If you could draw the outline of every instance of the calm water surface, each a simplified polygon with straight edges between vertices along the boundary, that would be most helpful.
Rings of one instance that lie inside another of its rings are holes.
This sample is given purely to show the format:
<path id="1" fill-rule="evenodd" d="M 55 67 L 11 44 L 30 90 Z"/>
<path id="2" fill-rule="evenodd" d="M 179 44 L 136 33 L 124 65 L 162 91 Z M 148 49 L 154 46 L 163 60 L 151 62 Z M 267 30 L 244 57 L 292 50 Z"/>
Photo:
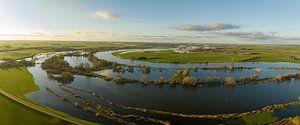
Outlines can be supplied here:
<path id="1" fill-rule="evenodd" d="M 179 86 L 171 87 L 166 85 L 162 86 L 134 84 L 135 83 L 122 85 L 117 84 L 112 81 L 106 81 L 102 79 L 76 75 L 74 81 L 69 86 L 78 88 L 94 90 L 96 92 L 111 100 L 112 102 L 129 106 L 160 110 L 173 112 L 193 114 L 207 114 L 230 113 L 236 113 L 249 111 L 262 108 L 265 106 L 278 103 L 285 103 L 297 100 L 300 95 L 300 80 L 295 79 L 281 83 L 267 83 L 238 85 L 230 88 L 222 85 L 216 86 L 208 86 L 195 88 Z M 203 67 L 215 67 L 221 65 L 229 65 L 249 67 L 258 67 L 262 69 L 262 73 L 256 73 L 253 69 L 229 72 L 225 71 L 206 71 L 200 70 L 196 72 L 191 71 L 190 75 L 199 77 L 216 76 L 222 77 L 231 76 L 238 78 L 243 75 L 247 76 L 257 74 L 261 78 L 273 77 L 279 74 L 293 73 L 298 71 L 290 70 L 284 70 L 276 71 L 267 68 L 270 67 L 300 67 L 300 64 L 286 63 L 220 63 L 198 64 L 180 64 L 158 63 L 149 63 L 120 59 L 111 55 L 111 52 L 99 52 L 95 54 L 98 58 L 129 65 L 145 65 L 157 68 L 169 68 L 169 70 L 164 70 L 152 69 L 149 74 L 143 74 L 140 68 L 136 68 L 134 73 L 125 72 L 121 74 L 112 72 L 110 69 L 97 72 L 97 73 L 113 77 L 120 75 L 128 78 L 139 79 L 144 76 L 151 80 L 155 80 L 162 76 L 167 79 L 171 77 L 176 72 L 176 68 L 190 67 L 194 66 Z M 37 85 L 41 88 L 40 91 L 29 94 L 26 96 L 41 104 L 66 113 L 73 115 L 77 117 L 96 122 L 113 124 L 115 122 L 105 119 L 96 117 L 77 108 L 70 104 L 61 101 L 46 90 L 45 87 L 49 87 L 54 91 L 71 99 L 73 98 L 58 87 L 59 83 L 48 79 L 46 72 L 41 69 L 41 65 L 38 64 L 33 67 L 27 68 L 32 74 Z M 65 60 L 69 62 L 71 66 L 75 66 L 81 63 L 91 63 L 84 57 L 65 57 Z M 278 111 L 276 115 L 282 117 L 296 115 L 300 115 L 299 107 L 294 108 L 295 110 Z M 174 118 L 167 116 L 156 116 L 140 113 L 143 115 L 157 117 L 164 119 L 171 120 L 175 123 L 182 123 L 181 120 L 188 121 L 187 119 Z M 105 103 L 90 96 L 84 93 L 79 93 L 85 97 L 94 100 L 104 105 Z M 118 109 L 113 109 L 117 112 L 124 114 L 130 113 L 130 112 Z M 42 62 L 46 58 L 40 58 L 38 61 Z M 200 119 L 197 121 L 191 119 L 190 121 L 197 123 Z"/>

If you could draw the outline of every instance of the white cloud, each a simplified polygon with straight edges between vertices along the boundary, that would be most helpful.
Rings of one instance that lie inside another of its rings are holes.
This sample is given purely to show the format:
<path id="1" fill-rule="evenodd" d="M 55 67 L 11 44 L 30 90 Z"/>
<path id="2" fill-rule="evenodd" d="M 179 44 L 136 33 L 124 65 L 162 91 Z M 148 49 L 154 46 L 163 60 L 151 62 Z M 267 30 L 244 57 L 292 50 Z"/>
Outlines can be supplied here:
<path id="1" fill-rule="evenodd" d="M 241 26 L 230 24 L 219 23 L 215 23 L 211 22 L 212 23 L 208 23 L 203 25 L 200 25 L 187 24 L 171 26 L 169 28 L 177 30 L 190 31 L 218 31 L 223 30 L 236 29 L 241 28 Z"/>
<path id="2" fill-rule="evenodd" d="M 218 33 L 219 35 L 226 36 L 234 37 L 239 38 L 257 39 L 263 40 L 280 38 L 274 35 L 276 34 L 273 32 L 267 33 L 256 31 L 252 31 L 254 32 L 226 32 Z"/>
<path id="3" fill-rule="evenodd" d="M 111 13 L 103 11 L 98 11 L 100 12 L 95 12 L 89 15 L 93 18 L 102 18 L 108 20 L 112 20 L 121 18 L 121 16 L 119 14 L 115 13 Z"/>

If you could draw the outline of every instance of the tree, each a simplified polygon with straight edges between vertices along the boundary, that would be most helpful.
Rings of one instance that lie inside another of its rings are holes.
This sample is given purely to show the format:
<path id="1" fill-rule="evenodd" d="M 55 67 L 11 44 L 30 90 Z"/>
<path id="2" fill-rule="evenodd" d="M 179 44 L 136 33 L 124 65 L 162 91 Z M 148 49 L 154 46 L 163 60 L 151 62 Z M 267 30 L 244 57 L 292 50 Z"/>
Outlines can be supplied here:
<path id="1" fill-rule="evenodd" d="M 184 68 L 182 74 L 183 76 L 187 77 L 189 74 L 189 68 Z"/>
<path id="2" fill-rule="evenodd" d="M 64 60 L 63 56 L 54 56 L 44 61 L 41 66 L 43 68 L 41 69 L 52 71 L 50 70 L 54 71 L 54 70 L 56 71 L 60 71 L 61 72 L 71 70 L 72 68 L 67 61 Z"/>
<path id="3" fill-rule="evenodd" d="M 149 74 L 151 72 L 151 68 L 149 66 L 145 66 L 144 64 L 143 69 L 143 73 L 145 74 Z"/>
<path id="4" fill-rule="evenodd" d="M 61 82 L 65 83 L 69 83 L 73 81 L 74 79 L 74 77 L 72 73 L 68 72 L 67 73 L 66 71 L 62 73 L 60 79 Z"/>

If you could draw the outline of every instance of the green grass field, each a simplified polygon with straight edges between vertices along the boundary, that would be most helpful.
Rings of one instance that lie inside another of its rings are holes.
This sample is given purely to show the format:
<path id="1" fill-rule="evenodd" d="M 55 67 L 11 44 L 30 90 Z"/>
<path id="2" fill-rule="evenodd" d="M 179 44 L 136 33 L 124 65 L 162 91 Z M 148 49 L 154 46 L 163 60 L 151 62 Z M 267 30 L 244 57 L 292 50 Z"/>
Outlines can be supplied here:
<path id="1" fill-rule="evenodd" d="M 264 112 L 266 113 L 261 113 L 253 115 L 252 115 L 245 117 L 242 118 L 243 124 L 250 125 L 260 125 L 269 123 L 274 122 L 280 119 L 271 115 L 273 114 L 269 112 Z"/>
<path id="2" fill-rule="evenodd" d="M 121 43 L 101 42 L 78 42 L 58 41 L 0 41 L 0 60 L 6 60 L 11 59 L 13 60 L 20 59 L 31 56 L 38 53 L 47 52 L 59 51 L 74 50 L 91 49 L 89 48 L 102 49 L 113 49 L 132 48 L 140 47 L 142 48 L 146 46 L 153 46 L 150 44 L 144 45 L 143 43 L 137 44 L 137 45 L 133 43 Z"/>
<path id="3" fill-rule="evenodd" d="M 9 99 L 1 95 L 0 96 L 0 117 L 1 125 L 18 125 L 22 124 L 35 125 L 55 125 L 53 124 L 60 125 L 65 125 L 69 124 L 59 119 L 48 116 L 33 110 L 32 110 L 17 103 L 12 101 Z"/>
<path id="4" fill-rule="evenodd" d="M 41 110 L 49 112 L 80 123 L 87 124 L 94 124 L 71 116 L 64 113 L 53 110 L 47 107 L 41 106 L 37 104 L 31 100 L 25 97 L 25 94 L 39 90 L 39 88 L 34 82 L 33 77 L 27 69 L 26 67 L 19 67 L 17 68 L 5 68 L 0 69 L 0 89 L 1 89 L 8 93 L 12 96 L 22 101 L 22 103 L 30 105 L 35 107 Z M 28 121 L 30 125 L 53 124 L 66 124 L 66 122 L 58 119 L 33 110 L 22 105 L 12 101 L 5 98 L 1 94 L 0 99 L 0 117 L 1 125 L 4 124 L 23 124 L 24 121 Z"/>
<path id="5" fill-rule="evenodd" d="M 8 92 L 14 95 L 16 95 L 22 98 L 26 98 L 24 95 L 31 92 L 38 91 L 39 89 L 39 88 L 34 82 L 33 77 L 30 72 L 25 68 L 27 67 L 21 67 L 17 68 L 14 68 L 0 69 L 0 88 L 4 89 Z"/>
<path id="6" fill-rule="evenodd" d="M 178 53 L 171 51 L 164 51 L 132 52 L 123 54 L 119 51 L 112 54 L 116 56 L 127 59 L 143 59 L 139 61 L 156 62 L 187 63 L 200 62 L 300 62 L 300 46 L 287 46 L 265 45 L 211 45 L 224 48 L 224 52 L 205 51 L 205 52 L 196 50 L 191 53 Z M 19 41 L 15 42 L 9 41 L 11 42 L 0 42 L 0 60 L 10 59 L 14 60 L 31 56 L 37 53 L 45 52 L 69 50 L 77 50 L 91 48 L 119 49 L 138 48 L 150 48 L 161 47 L 161 45 L 153 44 L 146 44 L 126 43 L 118 44 L 102 42 L 103 43 L 91 42 L 37 42 Z M 36 107 L 41 110 L 46 111 L 83 124 L 94 124 L 51 109 L 37 104 L 31 100 L 25 97 L 25 94 L 39 90 L 39 87 L 34 82 L 33 77 L 27 69 L 26 67 L 16 67 L 14 68 L 0 68 L 0 89 L 19 99 L 24 103 Z M 12 124 L 22 124 L 26 120 L 26 124 L 37 125 L 44 124 L 42 125 L 55 124 L 68 124 L 68 123 L 53 117 L 44 114 L 24 106 L 5 97 L 0 94 L 0 117 L 1 125 Z M 263 124 L 278 120 L 277 118 L 273 117 L 271 113 L 262 113 L 255 115 L 249 116 L 238 120 L 239 123 L 252 125 L 253 124 Z M 178 44 L 165 44 L 164 48 L 176 47 Z M 294 59 L 289 58 L 294 56 Z M 147 57 L 145 58 L 141 58 L 139 57 Z"/>
<path id="7" fill-rule="evenodd" d="M 112 54 L 118 57 L 128 59 L 138 59 L 142 57 L 147 57 L 142 59 L 139 61 L 154 62 L 160 62 L 181 63 L 185 63 L 208 62 L 300 62 L 300 46 L 296 46 L 262 45 L 247 45 L 249 46 L 241 45 L 222 45 L 224 52 L 203 51 L 199 51 L 195 50 L 190 53 L 180 53 L 169 50 L 167 51 L 157 51 L 135 52 L 130 52 L 128 53 L 116 52 Z"/>
<path id="8" fill-rule="evenodd" d="M 4 60 L 7 59 L 13 59 L 13 60 L 27 57 L 31 56 L 37 53 L 53 51 L 58 50 L 65 50 L 76 49 L 82 47 L 83 45 L 78 43 L 74 44 L 73 44 L 66 42 L 67 43 L 59 42 L 37 42 L 19 41 L 15 41 L 17 42 L 12 41 L 8 41 L 6 42 L 0 42 L 0 59 Z M 84 47 L 88 47 L 86 44 Z"/>
<path id="9" fill-rule="evenodd" d="M 122 43 L 100 42 L 84 42 L 50 41 L 0 41 L 0 60 L 14 60 L 26 58 L 38 53 L 60 51 L 76 50 L 93 49 L 102 49 L 106 50 L 113 49 L 138 48 L 145 48 L 148 46 L 156 46 L 149 43 L 141 43 L 137 45 L 134 43 Z M 35 107 L 41 110 L 52 113 L 77 122 L 84 124 L 90 125 L 95 124 L 84 120 L 79 119 L 64 113 L 53 110 L 47 107 L 42 106 L 37 104 L 31 100 L 25 97 L 25 94 L 39 90 L 39 88 L 34 82 L 33 77 L 28 70 L 24 67 L 20 67 L 16 68 L 4 68 L 0 69 L 0 89 L 6 92 L 17 99 L 22 101 L 23 104 L 27 104 Z M 23 124 L 24 121 L 29 121 L 28 124 L 36 125 L 45 124 L 65 124 L 65 122 L 53 117 L 48 116 L 28 108 L 1 96 L 0 99 L 0 113 L 6 115 L 0 115 L 1 124 Z"/>
<path id="10" fill-rule="evenodd" d="M 253 114 L 251 115 L 235 119 L 228 120 L 224 121 L 228 124 L 239 125 L 265 125 L 276 121 L 280 119 L 279 118 L 274 116 L 273 116 L 271 112 L 265 112 L 261 113 Z"/>

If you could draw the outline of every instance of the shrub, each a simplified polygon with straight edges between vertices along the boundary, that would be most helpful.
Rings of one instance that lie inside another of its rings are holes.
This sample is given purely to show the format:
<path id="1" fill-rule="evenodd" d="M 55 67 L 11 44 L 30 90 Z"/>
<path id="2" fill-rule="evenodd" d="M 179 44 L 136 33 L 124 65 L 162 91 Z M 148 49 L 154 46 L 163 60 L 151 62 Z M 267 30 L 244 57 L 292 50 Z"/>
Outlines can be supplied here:
<path id="1" fill-rule="evenodd" d="M 300 78 L 300 73 L 296 73 L 296 78 Z"/>
<path id="2" fill-rule="evenodd" d="M 149 58 L 145 57 L 141 56 L 142 57 L 137 57 L 134 59 L 139 60 L 147 60 Z"/>
<path id="3" fill-rule="evenodd" d="M 146 77 L 148 76 L 142 75 L 140 79 L 140 82 L 144 84 L 148 84 L 149 82 L 148 78 Z"/>
<path id="4" fill-rule="evenodd" d="M 113 72 L 122 73 L 126 72 L 125 71 L 124 67 L 121 65 L 117 65 L 112 68 Z"/>
<path id="5" fill-rule="evenodd" d="M 187 85 L 195 86 L 198 85 L 199 81 L 199 79 L 195 77 L 186 77 L 182 80 L 182 84 Z"/>
<path id="6" fill-rule="evenodd" d="M 88 59 L 91 63 L 92 62 L 93 65 L 92 68 L 94 71 L 99 70 L 104 67 L 110 67 L 114 65 L 113 63 L 108 61 L 99 59 L 91 53 L 88 55 Z"/>
<path id="7" fill-rule="evenodd" d="M 221 78 L 219 77 L 207 77 L 207 82 L 210 83 L 219 82 Z"/>
<path id="8" fill-rule="evenodd" d="M 118 76 L 113 79 L 113 81 L 115 81 L 117 83 L 123 84 L 128 83 L 132 83 L 137 82 L 139 81 L 127 79 L 122 77 L 123 76 Z"/>
<path id="9" fill-rule="evenodd" d="M 164 77 L 162 76 L 161 75 L 160 79 L 156 80 L 155 83 L 155 84 L 162 85 L 164 82 Z"/>
<path id="10" fill-rule="evenodd" d="M 229 71 L 233 71 L 234 67 L 231 65 L 230 65 L 227 67 Z"/>
<path id="11" fill-rule="evenodd" d="M 259 68 L 257 68 L 253 69 L 257 72 L 255 73 L 260 73 L 262 70 Z"/>
<path id="12" fill-rule="evenodd" d="M 237 84 L 236 83 L 236 82 L 233 77 L 226 77 L 225 80 L 225 85 L 230 86 Z"/>
<path id="13" fill-rule="evenodd" d="M 289 80 L 294 77 L 296 76 L 296 74 L 292 74 L 291 73 L 283 75 L 278 75 L 272 80 L 279 82 L 286 81 L 284 80 Z"/>
<path id="14" fill-rule="evenodd" d="M 132 66 L 128 66 L 127 71 L 133 73 L 134 71 L 134 67 Z"/>
<path id="15" fill-rule="evenodd" d="M 89 64 L 87 63 L 83 64 L 85 63 L 80 63 L 80 65 L 74 67 L 74 68 L 77 72 L 81 74 L 86 73 L 91 73 L 92 71 L 92 70 Z"/>
<path id="16" fill-rule="evenodd" d="M 178 84 L 182 83 L 182 80 L 186 77 L 183 75 L 183 71 L 177 71 L 177 73 L 168 81 L 170 85 Z"/>
<path id="17" fill-rule="evenodd" d="M 61 80 L 61 82 L 65 83 L 69 83 L 73 81 L 74 79 L 74 77 L 72 73 L 68 72 L 66 72 L 66 71 L 62 73 L 60 78 Z"/>
<path id="18" fill-rule="evenodd" d="M 185 78 L 186 77 L 189 75 L 189 68 L 184 68 L 182 72 L 182 74 Z"/>
<path id="19" fill-rule="evenodd" d="M 191 69 L 195 72 L 198 72 L 198 68 L 199 67 L 195 66 Z"/>
<path id="20" fill-rule="evenodd" d="M 151 72 L 151 68 L 148 66 L 143 66 L 143 68 L 142 72 L 145 74 L 149 74 Z"/>
<path id="21" fill-rule="evenodd" d="M 74 79 L 74 77 L 72 73 L 66 71 L 62 73 L 61 72 L 60 76 L 55 76 L 52 74 L 48 74 L 48 78 L 55 80 L 59 82 L 66 83 L 71 83 Z"/>

